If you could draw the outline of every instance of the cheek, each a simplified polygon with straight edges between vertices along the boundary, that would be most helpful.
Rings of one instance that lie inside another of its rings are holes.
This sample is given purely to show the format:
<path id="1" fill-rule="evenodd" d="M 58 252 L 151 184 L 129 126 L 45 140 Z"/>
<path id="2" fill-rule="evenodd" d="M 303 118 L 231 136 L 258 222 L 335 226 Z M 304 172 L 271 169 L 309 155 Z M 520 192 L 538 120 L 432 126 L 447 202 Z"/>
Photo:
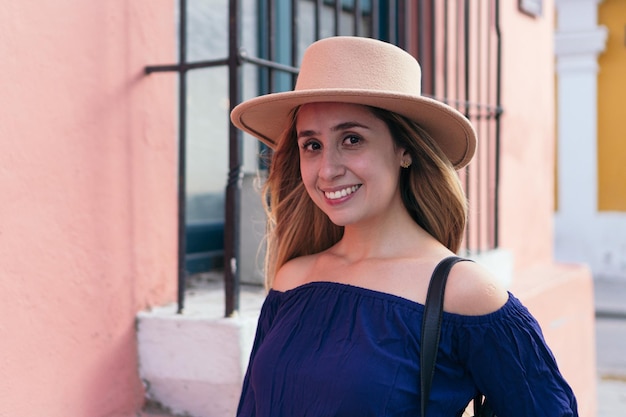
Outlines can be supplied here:
<path id="1" fill-rule="evenodd" d="M 400 165 L 396 162 L 394 158 L 388 155 L 381 153 L 377 154 L 373 154 L 368 157 L 358 161 L 358 162 L 353 165 L 354 169 L 365 175 L 379 177 L 393 175 L 398 171 L 399 172 Z"/>
<path id="2" fill-rule="evenodd" d="M 401 171 L 400 164 L 395 158 L 391 157 L 381 158 L 370 162 L 369 167 L 369 171 L 372 171 L 372 167 L 376 166 L 378 168 L 372 174 L 381 185 L 390 189 L 394 189 L 399 180 Z"/>
<path id="3" fill-rule="evenodd" d="M 300 174 L 305 188 L 310 195 L 315 187 L 316 181 L 316 174 L 313 168 L 308 164 L 300 162 Z"/>

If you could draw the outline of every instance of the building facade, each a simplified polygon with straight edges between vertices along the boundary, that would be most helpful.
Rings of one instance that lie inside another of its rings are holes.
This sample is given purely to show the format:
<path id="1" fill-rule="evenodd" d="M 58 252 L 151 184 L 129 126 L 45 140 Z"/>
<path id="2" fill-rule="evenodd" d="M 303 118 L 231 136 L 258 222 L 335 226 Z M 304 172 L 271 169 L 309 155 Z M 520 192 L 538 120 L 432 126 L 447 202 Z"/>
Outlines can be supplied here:
<path id="1" fill-rule="evenodd" d="M 620 103 L 626 90 L 626 80 L 623 75 L 626 68 L 624 21 L 626 14 L 626 3 L 618 0 L 585 0 L 567 1 L 557 1 L 557 28 L 556 37 L 558 126 L 557 193 L 555 248 L 557 259 L 566 262 L 582 262 L 588 264 L 596 278 L 626 281 L 626 165 L 623 160 L 626 155 L 626 128 L 623 122 L 626 113 Z"/>
<path id="2" fill-rule="evenodd" d="M 13 2 L 0 10 L 0 50 L 3 79 L 0 83 L 0 257 L 0 373 L 0 416 L 99 417 L 130 417 L 139 414 L 147 398 L 180 413 L 198 417 L 232 415 L 254 328 L 257 306 L 242 299 L 237 316 L 224 317 L 221 304 L 216 315 L 176 314 L 175 302 L 179 267 L 177 253 L 180 193 L 179 131 L 182 122 L 189 133 L 187 198 L 188 220 L 213 221 L 231 215 L 238 222 L 237 239 L 252 244 L 239 246 L 234 264 L 241 280 L 252 280 L 258 265 L 254 263 L 260 219 L 245 211 L 256 198 L 253 180 L 260 169 L 257 142 L 241 136 L 241 171 L 231 176 L 228 112 L 234 104 L 227 87 L 231 75 L 218 64 L 188 74 L 189 95 L 183 99 L 195 121 L 177 122 L 179 80 L 173 73 L 146 73 L 146 67 L 177 62 L 181 52 L 176 43 L 179 5 L 170 0 L 96 2 L 48 0 L 37 2 Z M 553 226 L 556 118 L 553 39 L 555 3 L 546 0 L 538 15 L 521 9 L 518 2 L 446 2 L 448 11 L 473 4 L 468 19 L 478 27 L 493 28 L 446 50 L 439 41 L 464 23 L 436 8 L 444 2 L 388 2 L 420 6 L 409 13 L 379 13 L 378 1 L 255 1 L 195 0 L 196 15 L 189 23 L 209 29 L 187 53 L 188 62 L 222 60 L 229 51 L 229 6 L 239 4 L 240 44 L 256 56 L 293 68 L 299 60 L 298 52 L 316 38 L 345 33 L 379 37 L 401 43 L 423 61 L 428 94 L 464 102 L 466 90 L 474 97 L 489 97 L 496 89 L 491 76 L 468 84 L 462 76 L 444 92 L 436 81 L 461 67 L 477 74 L 495 74 L 475 66 L 498 48 L 500 87 L 493 114 L 466 109 L 479 126 L 483 156 L 493 154 L 497 142 L 498 167 L 480 164 L 463 175 L 473 204 L 473 228 L 466 244 L 470 254 L 494 269 L 538 318 L 560 365 L 579 398 L 581 416 L 595 416 L 595 381 L 592 282 L 586 266 L 556 262 Z M 289 70 L 271 78 L 261 65 L 241 60 L 241 98 L 290 86 Z M 299 41 L 285 46 L 283 32 L 267 51 L 260 47 L 256 36 L 263 21 L 281 31 L 289 31 L 290 5 L 297 4 L 303 17 Z M 242 202 L 239 211 L 224 210 L 224 188 L 233 182 Z M 491 178 L 497 171 L 498 185 L 482 187 L 476 177 Z M 429 38 L 415 36 L 423 25 L 438 27 Z M 155 387 L 163 381 L 174 384 L 160 387 L 174 397 L 160 397 Z M 490 121 L 499 113 L 499 141 Z M 201 303 L 219 305 L 223 297 L 208 297 Z M 348 16 L 360 7 L 363 24 Z M 154 356 L 154 349 L 172 346 L 163 356 Z M 488 46 L 475 58 L 479 38 Z M 198 204 L 190 195 L 210 195 Z M 455 57 L 453 52 L 467 47 L 469 53 Z M 484 62 L 484 67 L 496 66 L 496 60 Z M 181 328 L 190 339 L 178 338 Z"/>

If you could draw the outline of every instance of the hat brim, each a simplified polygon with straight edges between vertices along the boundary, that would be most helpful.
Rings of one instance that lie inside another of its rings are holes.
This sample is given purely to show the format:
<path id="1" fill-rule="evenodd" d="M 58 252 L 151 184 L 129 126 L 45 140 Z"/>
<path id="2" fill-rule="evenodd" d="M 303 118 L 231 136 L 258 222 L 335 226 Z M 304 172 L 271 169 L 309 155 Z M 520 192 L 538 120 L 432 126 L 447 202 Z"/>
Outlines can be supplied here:
<path id="1" fill-rule="evenodd" d="M 427 97 L 389 93 L 373 90 L 343 89 L 322 89 L 293 91 L 264 95 L 245 101 L 234 108 L 231 114 L 231 119 L 234 125 L 257 138 L 273 149 L 287 125 L 289 116 L 292 110 L 299 105 L 315 102 L 337 102 L 366 105 L 376 107 L 394 112 L 414 121 L 430 134 L 457 170 L 467 165 L 473 157 L 476 147 L 476 134 L 469 120 L 454 108 L 438 101 Z"/>

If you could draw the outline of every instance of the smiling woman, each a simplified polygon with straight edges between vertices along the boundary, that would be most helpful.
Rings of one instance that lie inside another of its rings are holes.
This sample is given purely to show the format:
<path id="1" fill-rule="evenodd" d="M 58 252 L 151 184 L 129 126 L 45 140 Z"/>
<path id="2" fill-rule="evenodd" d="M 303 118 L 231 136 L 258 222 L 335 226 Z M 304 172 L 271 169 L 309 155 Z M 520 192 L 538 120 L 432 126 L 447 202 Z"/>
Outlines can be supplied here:
<path id="1" fill-rule="evenodd" d="M 429 399 L 420 396 L 421 325 L 429 282 L 436 266 L 459 250 L 467 216 L 466 200 L 456 172 L 471 161 L 476 145 L 476 134 L 467 119 L 451 107 L 420 95 L 420 66 L 412 56 L 395 46 L 369 38 L 335 37 L 316 42 L 306 50 L 295 91 L 258 97 L 238 105 L 230 115 L 234 123 L 274 149 L 270 173 L 265 188 L 269 225 L 266 270 L 269 291 L 261 315 L 238 410 L 238 416 L 420 416 L 420 405 L 423 400 L 432 416 L 459 416 L 477 392 L 486 394 L 498 416 L 577 416 L 575 397 L 560 373 L 537 322 L 523 305 L 482 268 L 471 262 L 459 262 L 451 271 L 447 285 L 437 363 Z"/>
<path id="2" fill-rule="evenodd" d="M 398 218 L 407 213 L 402 204 L 398 185 L 402 160 L 411 158 L 404 150 L 396 146 L 385 123 L 379 119 L 365 106 L 345 103 L 310 103 L 302 106 L 298 114 L 296 126 L 300 159 L 300 169 L 304 185 L 308 194 L 316 205 L 322 210 L 335 225 L 342 226 L 357 224 L 363 227 L 376 227 L 374 224 L 397 211 Z"/>

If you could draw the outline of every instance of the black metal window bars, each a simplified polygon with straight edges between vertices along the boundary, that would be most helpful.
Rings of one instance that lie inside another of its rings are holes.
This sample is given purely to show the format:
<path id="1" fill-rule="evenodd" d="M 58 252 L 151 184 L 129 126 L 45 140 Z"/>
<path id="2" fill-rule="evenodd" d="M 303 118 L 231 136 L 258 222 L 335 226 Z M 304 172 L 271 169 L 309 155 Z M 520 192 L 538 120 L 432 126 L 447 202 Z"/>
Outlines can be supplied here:
<path id="1" fill-rule="evenodd" d="M 302 49 L 299 40 L 308 36 L 311 42 L 326 36 L 342 34 L 374 37 L 391 42 L 413 53 L 422 65 L 424 94 L 437 98 L 457 108 L 473 122 L 479 135 L 479 147 L 475 161 L 459 174 L 464 181 L 470 207 L 464 250 L 471 254 L 498 247 L 498 208 L 500 127 L 501 51 L 498 0 L 277 0 L 258 0 L 259 56 L 255 56 L 240 47 L 240 0 L 228 0 L 228 56 L 222 59 L 187 62 L 187 0 L 179 0 L 179 46 L 178 64 L 150 65 L 145 68 L 146 75 L 158 72 L 177 72 L 179 81 L 178 102 L 178 313 L 183 313 L 187 273 L 185 269 L 186 127 L 187 72 L 196 69 L 222 66 L 228 68 L 230 109 L 240 102 L 242 88 L 241 65 L 248 64 L 258 66 L 261 93 L 274 92 L 276 83 L 287 75 L 293 84 L 298 71 L 296 66 Z M 224 237 L 224 266 L 225 316 L 229 317 L 238 311 L 240 286 L 237 264 L 239 248 L 239 231 L 242 152 L 240 132 L 230 123 L 229 134 L 229 169 L 226 190 Z M 277 28 L 288 28 L 290 51 L 287 64 L 276 59 Z M 307 19 L 312 20 L 312 33 L 303 34 L 302 22 Z M 277 20 L 278 9 L 288 12 L 288 19 Z M 302 7 L 313 10 L 312 15 L 301 12 Z"/>

